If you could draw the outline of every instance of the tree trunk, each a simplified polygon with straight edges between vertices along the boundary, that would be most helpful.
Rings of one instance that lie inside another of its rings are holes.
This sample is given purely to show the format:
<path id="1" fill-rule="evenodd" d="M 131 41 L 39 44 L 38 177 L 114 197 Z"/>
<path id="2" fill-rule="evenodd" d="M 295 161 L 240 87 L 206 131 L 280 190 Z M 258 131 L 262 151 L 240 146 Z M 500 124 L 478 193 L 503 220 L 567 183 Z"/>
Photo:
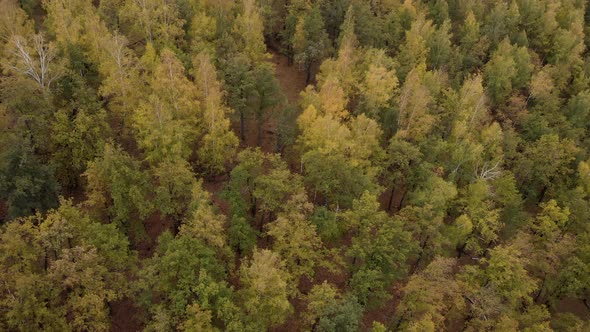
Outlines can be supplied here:
<path id="1" fill-rule="evenodd" d="M 538 291 L 534 298 L 534 302 L 537 303 L 543 291 L 543 289 L 546 279 L 546 275 L 543 279 Z"/>
<path id="2" fill-rule="evenodd" d="M 312 67 L 311 63 L 306 65 L 306 85 L 310 83 L 311 81 L 311 67 Z"/>
<path id="3" fill-rule="evenodd" d="M 541 191 L 538 201 L 538 203 L 542 202 L 544 198 L 547 188 L 547 186 L 544 186 L 542 190 Z"/>
<path id="4" fill-rule="evenodd" d="M 240 133 L 241 139 L 244 143 L 245 139 L 245 118 L 244 111 L 240 111 Z"/>
<path id="5" fill-rule="evenodd" d="M 466 246 L 466 243 L 464 243 L 461 247 L 457 249 L 458 255 L 457 253 L 457 258 L 461 258 Z"/>
<path id="6" fill-rule="evenodd" d="M 406 195 L 408 191 L 409 190 L 404 190 L 404 191 L 400 200 L 400 202 L 398 206 L 397 211 L 398 211 L 402 209 L 403 203 L 406 197 Z"/>
<path id="7" fill-rule="evenodd" d="M 391 210 L 395 189 L 396 188 L 392 186 L 390 197 L 387 210 L 389 213 Z"/>
<path id="8" fill-rule="evenodd" d="M 257 146 L 260 147 L 261 147 L 262 143 L 262 118 L 259 117 L 257 120 Z"/>

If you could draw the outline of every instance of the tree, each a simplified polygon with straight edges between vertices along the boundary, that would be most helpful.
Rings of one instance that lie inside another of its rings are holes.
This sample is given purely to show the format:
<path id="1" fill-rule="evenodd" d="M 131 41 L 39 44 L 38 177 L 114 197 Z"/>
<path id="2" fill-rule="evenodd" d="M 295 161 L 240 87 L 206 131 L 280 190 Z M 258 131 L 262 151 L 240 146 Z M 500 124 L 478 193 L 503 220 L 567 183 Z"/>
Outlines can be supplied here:
<path id="1" fill-rule="evenodd" d="M 490 188 L 484 180 L 479 180 L 465 188 L 465 192 L 460 202 L 464 213 L 455 221 L 458 227 L 463 228 L 463 232 L 467 235 L 463 245 L 463 248 L 473 252 L 478 255 L 483 254 L 486 248 L 499 240 L 499 235 L 501 230 L 504 225 L 500 219 L 500 209 L 496 207 L 491 198 Z"/>
<path id="2" fill-rule="evenodd" d="M 427 321 L 434 326 L 434 330 L 444 328 L 446 322 L 452 317 L 453 311 L 460 312 L 465 308 L 465 301 L 462 295 L 462 291 L 461 284 L 454 279 L 454 269 L 457 264 L 457 260 L 450 258 L 446 258 L 438 257 L 422 271 L 412 276 L 404 288 L 404 294 L 398 309 L 399 314 L 397 328 L 403 329 L 416 324 L 423 324 Z M 447 315 L 452 316 L 447 319 Z"/>
<path id="3" fill-rule="evenodd" d="M 447 20 L 442 23 L 431 35 L 427 42 L 427 46 L 429 51 L 427 59 L 429 66 L 434 69 L 438 69 L 448 65 L 450 60 L 451 52 L 451 23 Z"/>
<path id="4" fill-rule="evenodd" d="M 201 241 L 208 246 L 215 249 L 222 254 L 225 254 L 224 249 L 227 249 L 227 242 L 225 226 L 226 222 L 224 215 L 217 212 L 211 202 L 211 195 L 203 189 L 200 181 L 193 185 L 191 192 L 191 199 L 187 209 L 186 216 L 180 228 L 179 234 L 186 234 Z"/>
<path id="5" fill-rule="evenodd" d="M 290 287 L 296 287 L 301 276 L 313 277 L 315 267 L 322 257 L 322 243 L 316 232 L 316 227 L 308 219 L 313 206 L 312 204 L 308 202 L 305 194 L 301 193 L 293 196 L 286 204 L 286 211 L 279 214 L 278 218 L 274 221 L 266 225 L 268 230 L 267 234 L 273 238 L 273 243 L 272 248 L 275 253 L 279 254 L 284 261 L 287 270 L 292 278 L 289 282 Z"/>
<path id="6" fill-rule="evenodd" d="M 248 322 L 252 328 L 259 330 L 264 330 L 283 323 L 293 310 L 291 305 L 288 300 L 288 288 L 287 281 L 291 279 L 284 270 L 284 263 L 277 254 L 265 249 L 254 251 L 251 261 L 243 264 L 240 270 L 240 280 L 244 286 L 240 293 L 243 307 L 247 316 Z"/>
<path id="7" fill-rule="evenodd" d="M 411 28 L 405 32 L 405 39 L 397 57 L 398 67 L 396 71 L 400 80 L 406 81 L 408 75 L 413 68 L 422 66 L 426 66 L 426 62 L 429 50 L 425 41 L 429 40 L 434 30 L 431 20 L 426 20 L 423 14 L 421 13 L 411 22 Z"/>
<path id="8" fill-rule="evenodd" d="M 319 112 L 315 106 L 311 105 L 298 117 L 298 125 L 301 130 L 298 144 L 302 155 L 301 160 L 305 170 L 304 177 L 305 182 L 310 184 L 316 193 L 321 193 L 328 203 L 345 207 L 349 206 L 354 198 L 359 196 L 366 190 L 377 192 L 378 188 L 375 180 L 380 171 L 380 162 L 384 152 L 379 145 L 380 129 L 376 122 L 362 114 L 350 120 L 347 125 L 339 121 L 335 114 Z M 339 114 L 347 114 L 340 112 L 335 112 Z"/>
<path id="9" fill-rule="evenodd" d="M 228 104 L 232 109 L 236 110 L 239 115 L 240 125 L 240 139 L 245 142 L 245 122 L 250 110 L 248 107 L 249 98 L 254 94 L 254 90 L 255 82 L 252 67 L 246 56 L 242 54 L 236 54 L 227 59 L 226 61 L 223 79 L 225 83 L 225 90 L 227 93 L 226 99 Z"/>
<path id="10" fill-rule="evenodd" d="M 482 36 L 481 30 L 481 26 L 471 9 L 467 14 L 459 32 L 460 43 L 459 47 L 459 51 L 461 55 L 461 68 L 466 73 L 471 73 L 474 69 L 479 68 L 483 65 L 484 61 L 489 45 L 489 41 L 486 36 Z"/>
<path id="11" fill-rule="evenodd" d="M 324 23 L 318 6 L 314 6 L 307 10 L 304 16 L 299 18 L 297 23 L 293 41 L 294 55 L 295 61 L 306 70 L 306 84 L 312 82 L 312 68 L 327 55 L 330 50 L 329 40 L 327 34 L 324 29 Z"/>
<path id="12" fill-rule="evenodd" d="M 244 210 L 238 215 L 245 216 L 244 213 L 249 213 L 251 217 L 260 217 L 260 224 L 261 230 L 265 220 L 280 209 L 284 202 L 292 195 L 300 191 L 301 187 L 301 179 L 296 175 L 291 173 L 286 164 L 277 154 L 267 154 L 262 152 L 260 148 L 243 150 L 238 156 L 239 164 L 232 170 L 228 193 L 234 200 L 235 208 L 241 207 Z"/>
<path id="13" fill-rule="evenodd" d="M 224 280 L 226 271 L 222 265 L 215 256 L 214 250 L 188 234 L 181 234 L 174 238 L 168 231 L 159 237 L 157 249 L 153 257 L 145 261 L 139 274 L 139 279 L 135 282 L 134 287 L 138 297 L 138 302 L 152 315 L 147 328 L 151 330 L 174 329 L 182 326 L 186 327 L 192 318 L 191 314 L 197 306 L 202 310 L 210 311 L 211 315 L 224 324 L 228 324 L 232 316 L 237 314 L 237 309 L 232 301 L 232 290 Z"/>
<path id="14" fill-rule="evenodd" d="M 55 295 L 43 273 L 43 267 L 39 265 L 39 260 L 42 256 L 43 250 L 40 243 L 36 240 L 38 233 L 38 227 L 33 224 L 34 218 L 25 219 L 11 222 L 4 226 L 0 235 L 0 263 L 2 267 L 0 274 L 3 282 L 0 286 L 3 294 L 0 298 L 1 318 L 0 327 L 7 329 L 16 329 L 23 330 L 40 328 L 55 329 L 67 329 L 67 323 L 61 312 L 52 307 L 46 299 L 50 299 Z"/>
<path id="15" fill-rule="evenodd" d="M 49 211 L 45 219 L 40 215 L 12 221 L 1 233 L 2 252 L 0 259 L 2 270 L 9 272 L 2 276 L 4 295 L 0 299 L 0 303 L 3 320 L 10 329 L 42 328 L 46 329 L 87 330 L 107 331 L 110 324 L 108 313 L 108 303 L 121 298 L 126 293 L 127 285 L 125 274 L 132 270 L 134 263 L 133 257 L 128 248 L 128 240 L 112 225 L 106 225 L 93 221 L 69 201 L 61 200 L 59 209 Z"/>
<path id="16" fill-rule="evenodd" d="M 384 172 L 384 176 L 390 183 L 391 190 L 390 194 L 390 198 L 387 209 L 389 212 L 392 208 L 395 191 L 403 193 L 397 208 L 399 211 L 410 185 L 415 184 L 412 178 L 416 176 L 421 168 L 422 154 L 418 148 L 410 143 L 398 138 L 392 137 L 386 150 L 386 166 Z"/>
<path id="17" fill-rule="evenodd" d="M 236 17 L 234 23 L 234 27 L 235 33 L 239 36 L 240 48 L 249 60 L 251 64 L 256 65 L 260 64 L 267 57 L 266 50 L 266 46 L 264 42 L 264 23 L 261 16 L 259 5 L 253 0 L 242 0 L 243 12 Z"/>
<path id="18" fill-rule="evenodd" d="M 359 199 L 354 201 L 352 209 L 343 214 L 343 219 L 347 227 L 353 232 L 352 245 L 346 255 L 353 259 L 350 265 L 351 277 L 350 282 L 355 294 L 358 296 L 360 303 L 365 303 L 374 298 L 381 299 L 387 296 L 386 290 L 391 282 L 403 276 L 406 271 L 406 261 L 413 249 L 413 244 L 409 233 L 403 230 L 401 220 L 392 218 L 384 212 L 379 210 L 379 204 L 375 196 L 365 192 Z"/>
<path id="19" fill-rule="evenodd" d="M 261 64 L 254 69 L 254 81 L 255 79 L 254 92 L 254 113 L 257 125 L 257 146 L 262 146 L 262 138 L 263 124 L 276 113 L 277 109 L 276 108 L 281 106 L 284 102 L 285 98 L 281 91 L 277 80 L 271 67 L 265 64 Z"/>
<path id="20" fill-rule="evenodd" d="M 141 35 L 150 43 L 155 42 L 159 47 L 164 46 L 172 46 L 181 41 L 184 34 L 183 26 L 185 22 L 179 15 L 177 4 L 163 0 L 133 0 L 135 1 L 126 2 L 125 5 L 120 7 L 119 14 L 123 22 L 128 23 L 133 32 Z"/>
<path id="21" fill-rule="evenodd" d="M 86 204 L 99 215 L 108 210 L 108 217 L 118 223 L 122 223 L 129 226 L 133 215 L 137 213 L 142 220 L 151 212 L 152 207 L 147 198 L 149 192 L 148 185 L 148 179 L 141 169 L 139 163 L 118 147 L 106 143 L 102 155 L 89 163 L 88 168 L 84 174 L 87 182 L 88 198 Z"/>
<path id="22" fill-rule="evenodd" d="M 492 104 L 496 106 L 506 103 L 507 99 L 513 90 L 525 87 L 528 83 L 531 73 L 531 60 L 526 48 L 511 45 L 508 39 L 504 39 L 500 44 L 485 67 L 484 73 L 486 84 Z"/>
<path id="23" fill-rule="evenodd" d="M 360 91 L 363 98 L 363 102 L 368 114 L 379 114 L 379 110 L 386 108 L 390 105 L 398 87 L 398 81 L 395 70 L 392 65 L 389 58 L 381 51 L 377 51 L 375 55 L 368 60 L 368 67 L 360 84 Z M 367 52 L 368 57 L 371 53 Z"/>
<path id="24" fill-rule="evenodd" d="M 537 288 L 536 281 L 529 276 L 525 266 L 527 259 L 515 247 L 509 246 L 498 246 L 490 251 L 490 257 L 481 259 L 480 261 L 482 269 L 472 266 L 465 268 L 465 280 L 469 283 L 476 282 L 474 298 L 468 299 L 473 310 L 482 310 L 479 317 L 484 317 L 486 311 L 495 311 L 500 310 L 502 308 L 486 307 L 485 299 L 487 292 L 490 297 L 489 301 L 493 301 L 493 296 L 498 296 L 500 301 L 507 303 L 509 308 L 516 309 L 523 305 L 529 305 L 533 302 L 530 295 Z M 482 306 L 478 309 L 476 309 L 478 305 Z"/>
<path id="25" fill-rule="evenodd" d="M 197 181 L 187 162 L 181 160 L 179 161 L 164 161 L 160 163 L 152 169 L 153 175 L 153 179 L 151 182 L 154 186 L 153 190 L 155 194 L 154 205 L 162 215 L 170 216 L 174 221 L 175 231 L 178 227 L 181 219 L 185 216 L 187 208 L 191 199 L 191 192 L 197 183 Z"/>
<path id="26" fill-rule="evenodd" d="M 323 283 L 314 286 L 305 298 L 307 306 L 304 315 L 304 326 L 313 331 L 357 331 L 359 327 L 363 308 L 356 300 L 354 296 L 347 295 L 343 296 L 339 294 L 335 286 L 324 281 Z"/>
<path id="27" fill-rule="evenodd" d="M 192 146 L 200 133 L 199 120 L 200 110 L 197 98 L 197 90 L 195 85 L 186 78 L 183 65 L 170 50 L 166 49 L 161 52 L 160 60 L 156 62 L 153 75 L 149 81 L 152 91 L 147 100 L 140 103 L 139 107 L 133 114 L 133 125 L 139 146 L 144 149 L 147 160 L 154 164 L 164 160 L 187 160 L 191 154 Z"/>
<path id="28" fill-rule="evenodd" d="M 57 196 L 59 189 L 59 185 L 54 177 L 53 169 L 49 166 L 42 163 L 34 153 L 34 149 L 29 138 L 25 137 L 19 137 L 14 134 L 1 134 L 0 139 L 1 146 L 7 147 L 0 152 L 0 197 L 6 201 L 8 209 L 8 216 L 12 218 L 29 215 L 38 212 L 43 212 L 46 210 L 57 206 Z"/>
<path id="29" fill-rule="evenodd" d="M 435 117 L 428 112 L 428 107 L 432 101 L 431 93 L 423 83 L 426 73 L 423 66 L 412 69 L 409 72 L 401 89 L 399 99 L 399 109 L 397 125 L 397 136 L 408 140 L 422 140 L 429 133 L 435 122 Z"/>
<path id="30" fill-rule="evenodd" d="M 567 180 L 567 176 L 575 171 L 572 164 L 579 149 L 574 142 L 567 138 L 561 139 L 558 135 L 544 135 L 536 141 L 525 146 L 524 151 L 515 167 L 515 174 L 523 191 L 525 192 L 528 199 L 542 201 L 547 192 L 552 195 L 562 187 Z"/>
<path id="31" fill-rule="evenodd" d="M 199 162 L 209 174 L 216 174 L 225 170 L 227 165 L 234 157 L 238 143 L 238 139 L 230 128 L 230 122 L 228 118 L 232 111 L 225 106 L 222 99 L 223 95 L 221 84 L 217 81 L 215 68 L 212 64 L 209 56 L 203 52 L 196 56 L 193 60 L 193 65 L 196 69 L 195 75 L 197 78 L 196 83 L 200 93 L 200 99 L 204 109 L 203 122 L 205 135 L 203 137 L 197 155 Z"/>
<path id="32" fill-rule="evenodd" d="M 47 43 L 41 34 L 33 35 L 30 42 L 23 36 L 12 36 L 13 59 L 8 66 L 14 73 L 28 77 L 36 82 L 41 90 L 48 91 L 52 83 L 62 75 L 62 69 L 56 59 L 57 52 L 54 44 Z"/>
<path id="33" fill-rule="evenodd" d="M 65 106 L 55 113 L 51 126 L 51 143 L 52 155 L 50 161 L 54 165 L 57 178 L 64 188 L 71 189 L 75 188 L 80 182 L 80 176 L 86 168 L 88 162 L 99 156 L 102 152 L 106 141 L 110 135 L 110 127 L 107 121 L 107 115 L 96 98 L 96 92 L 89 87 L 80 76 L 72 75 L 63 79 L 57 83 L 62 90 L 63 96 L 56 95 L 56 99 L 64 99 Z"/>
<path id="34" fill-rule="evenodd" d="M 64 249 L 59 260 L 54 261 L 48 272 L 48 278 L 63 292 L 69 293 L 63 307 L 65 317 L 74 317 L 69 323 L 69 327 L 74 330 L 86 330 L 107 331 L 110 325 L 108 311 L 105 303 L 118 299 L 120 295 L 111 289 L 109 283 L 109 271 L 101 263 L 101 259 L 95 248 L 75 247 L 71 249 Z"/>

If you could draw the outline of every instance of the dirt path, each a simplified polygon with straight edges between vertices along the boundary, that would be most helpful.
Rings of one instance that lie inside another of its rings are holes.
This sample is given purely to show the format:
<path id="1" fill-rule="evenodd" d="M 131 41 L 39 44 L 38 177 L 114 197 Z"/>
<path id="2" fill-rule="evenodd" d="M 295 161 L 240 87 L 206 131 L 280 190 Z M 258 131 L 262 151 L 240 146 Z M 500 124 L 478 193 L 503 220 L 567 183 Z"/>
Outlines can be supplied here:
<path id="1" fill-rule="evenodd" d="M 306 86 L 305 81 L 306 81 L 305 72 L 298 70 L 297 65 L 288 65 L 288 58 L 273 50 L 268 50 L 272 56 L 269 61 L 273 63 L 275 67 L 275 75 L 279 82 L 281 89 L 286 96 L 290 104 L 297 106 L 300 92 L 304 90 Z"/>

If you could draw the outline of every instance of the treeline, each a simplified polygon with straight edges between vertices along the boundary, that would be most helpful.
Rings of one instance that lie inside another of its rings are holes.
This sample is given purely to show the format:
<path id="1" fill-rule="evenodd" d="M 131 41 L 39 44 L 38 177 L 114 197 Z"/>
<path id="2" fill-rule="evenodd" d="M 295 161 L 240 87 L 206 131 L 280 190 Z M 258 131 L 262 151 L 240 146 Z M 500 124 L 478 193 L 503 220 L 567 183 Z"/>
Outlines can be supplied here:
<path id="1" fill-rule="evenodd" d="M 590 31 L 590 8 L 584 0 L 446 0 L 424 1 L 372 0 L 0 0 L 0 331 L 101 331 L 113 329 L 113 309 L 124 300 L 135 307 L 127 316 L 147 331 L 262 331 L 271 330 L 339 331 L 587 331 L 590 327 Z M 305 74 L 308 85 L 295 105 L 289 103 L 281 90 L 268 52 L 272 48 Z M 149 237 L 154 219 L 167 228 L 153 244 Z M 271 127 L 273 147 L 260 148 Z M 221 181 L 222 190 L 204 189 Z M 256 137 L 248 144 L 247 133 Z"/>

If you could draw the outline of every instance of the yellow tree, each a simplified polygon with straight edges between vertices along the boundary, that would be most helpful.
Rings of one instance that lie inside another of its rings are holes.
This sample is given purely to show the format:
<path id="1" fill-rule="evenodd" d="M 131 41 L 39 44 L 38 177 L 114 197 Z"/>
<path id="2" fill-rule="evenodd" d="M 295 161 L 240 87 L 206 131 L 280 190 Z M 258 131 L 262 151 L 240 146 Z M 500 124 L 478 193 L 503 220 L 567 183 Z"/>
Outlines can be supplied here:
<path id="1" fill-rule="evenodd" d="M 166 159 L 182 159 L 187 160 L 191 154 L 193 145 L 199 136 L 200 109 L 198 99 L 198 91 L 195 85 L 186 77 L 183 65 L 170 50 L 164 49 L 156 63 L 153 74 L 149 79 L 149 85 L 151 89 L 151 94 L 147 99 L 142 101 L 133 115 L 133 125 L 139 146 L 144 150 L 146 159 L 153 163 Z"/>
<path id="2" fill-rule="evenodd" d="M 258 64 L 265 60 L 268 56 L 266 53 L 266 46 L 264 42 L 264 23 L 260 14 L 260 8 L 255 0 L 242 0 L 243 12 L 238 15 L 234 23 L 234 28 L 235 32 L 239 37 L 243 51 L 253 65 Z"/>
<path id="3" fill-rule="evenodd" d="M 381 135 L 381 131 L 377 123 L 373 120 L 361 115 L 349 121 L 348 125 L 340 122 L 334 114 L 320 112 L 311 104 L 297 120 L 301 133 L 297 141 L 302 152 L 302 166 L 305 170 L 304 175 L 305 181 L 310 184 L 316 193 L 321 193 L 330 204 L 349 206 L 354 198 L 366 190 L 374 192 L 379 188 L 375 180 L 380 171 L 380 162 L 383 152 L 378 143 Z"/>
<path id="4" fill-rule="evenodd" d="M 197 155 L 199 162 L 205 169 L 207 173 L 214 174 L 220 173 L 224 171 L 227 165 L 234 157 L 238 143 L 238 139 L 230 128 L 229 117 L 233 111 L 225 106 L 222 101 L 223 93 L 221 86 L 216 77 L 216 72 L 208 53 L 202 52 L 193 59 L 193 63 L 195 70 L 195 80 L 203 107 L 203 129 L 204 135 L 200 141 L 200 145 Z"/>
<path id="5" fill-rule="evenodd" d="M 243 263 L 240 272 L 240 280 L 243 286 L 241 293 L 243 307 L 247 315 L 247 320 L 254 330 L 265 330 L 269 328 L 280 324 L 284 322 L 293 309 L 288 300 L 288 288 L 287 281 L 291 279 L 284 270 L 285 264 L 276 253 L 265 249 L 254 250 L 251 262 Z"/>
<path id="6" fill-rule="evenodd" d="M 176 2 L 161 0 L 134 0 L 130 1 L 126 1 L 124 6 L 120 7 L 119 11 L 119 15 L 123 21 L 131 25 L 132 29 L 137 33 L 143 35 L 147 42 L 154 43 L 158 46 L 171 46 L 179 44 L 184 34 L 183 26 L 185 22 L 180 16 Z"/>
<path id="7" fill-rule="evenodd" d="M 435 122 L 435 117 L 429 111 L 429 107 L 432 102 L 432 97 L 428 88 L 424 85 L 423 81 L 426 74 L 424 65 L 420 65 L 410 71 L 401 89 L 399 99 L 398 129 L 397 136 L 405 139 L 418 141 L 424 139 L 431 129 Z"/>
<path id="8" fill-rule="evenodd" d="M 314 268 L 321 258 L 322 243 L 316 232 L 316 226 L 311 223 L 308 219 L 314 206 L 308 202 L 307 197 L 304 193 L 300 193 L 293 196 L 286 204 L 286 211 L 279 213 L 278 218 L 274 221 L 266 225 L 268 230 L 267 234 L 273 237 L 273 251 L 279 254 L 283 259 L 292 278 L 289 282 L 291 288 L 295 290 L 301 276 L 306 276 L 312 279 L 314 272 Z"/>

